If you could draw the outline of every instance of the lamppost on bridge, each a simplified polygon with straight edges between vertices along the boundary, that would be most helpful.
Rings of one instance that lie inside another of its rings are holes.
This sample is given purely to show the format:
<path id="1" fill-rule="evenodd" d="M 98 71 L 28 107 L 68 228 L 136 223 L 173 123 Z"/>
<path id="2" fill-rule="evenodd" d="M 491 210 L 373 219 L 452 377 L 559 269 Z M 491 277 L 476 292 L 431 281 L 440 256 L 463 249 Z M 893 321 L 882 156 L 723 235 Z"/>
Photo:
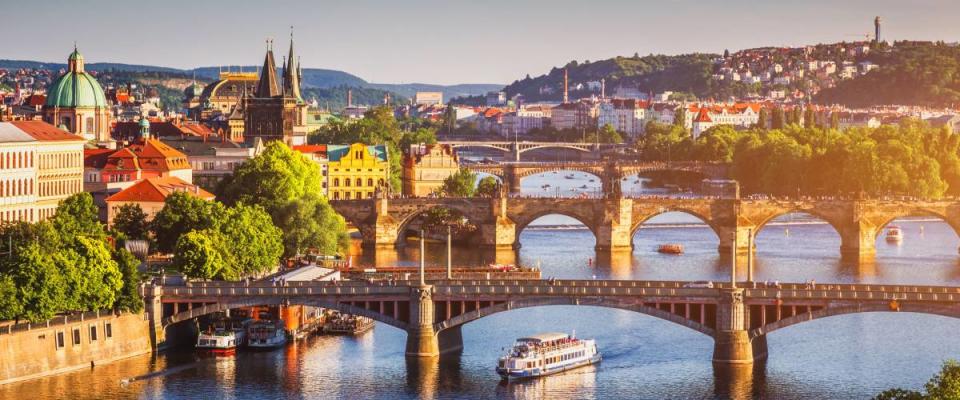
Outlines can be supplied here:
<path id="1" fill-rule="evenodd" d="M 425 230 L 421 227 L 420 234 L 420 261 L 419 278 L 419 282 L 421 287 L 425 286 L 425 242 L 424 238 L 425 234 Z"/>
<path id="2" fill-rule="evenodd" d="M 737 253 L 737 234 L 734 232 L 732 239 L 731 246 L 731 287 L 736 289 L 737 285 L 736 280 L 736 271 L 737 267 L 736 263 Z"/>
<path id="3" fill-rule="evenodd" d="M 447 224 L 447 279 L 452 281 L 452 247 L 451 240 L 452 242 L 451 226 Z"/>

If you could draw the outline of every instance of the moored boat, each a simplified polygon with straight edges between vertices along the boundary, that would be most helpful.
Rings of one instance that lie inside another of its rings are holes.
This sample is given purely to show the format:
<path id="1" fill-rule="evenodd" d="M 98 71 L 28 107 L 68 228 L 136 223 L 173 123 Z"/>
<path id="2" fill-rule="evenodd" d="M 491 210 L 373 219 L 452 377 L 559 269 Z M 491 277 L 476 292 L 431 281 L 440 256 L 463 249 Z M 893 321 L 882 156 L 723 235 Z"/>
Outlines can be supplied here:
<path id="1" fill-rule="evenodd" d="M 272 321 L 266 320 L 252 322 L 248 328 L 247 346 L 251 349 L 264 350 L 272 350 L 284 346 L 287 342 L 287 334 L 282 320 Z"/>
<path id="2" fill-rule="evenodd" d="M 585 340 L 579 339 L 565 333 L 544 333 L 518 339 L 514 345 L 507 354 L 499 359 L 496 371 L 504 379 L 521 379 L 545 376 L 600 362 L 602 358 L 594 340 Z"/>
<path id="3" fill-rule="evenodd" d="M 196 349 L 200 352 L 218 355 L 234 355 L 238 347 L 242 347 L 246 342 L 246 329 L 250 321 L 239 321 L 223 320 L 216 322 L 200 333 L 197 338 Z"/>
<path id="4" fill-rule="evenodd" d="M 333 334 L 359 335 L 368 331 L 374 327 L 374 322 L 372 319 L 365 317 L 339 313 L 334 311 L 327 319 L 322 329 L 324 333 Z"/>

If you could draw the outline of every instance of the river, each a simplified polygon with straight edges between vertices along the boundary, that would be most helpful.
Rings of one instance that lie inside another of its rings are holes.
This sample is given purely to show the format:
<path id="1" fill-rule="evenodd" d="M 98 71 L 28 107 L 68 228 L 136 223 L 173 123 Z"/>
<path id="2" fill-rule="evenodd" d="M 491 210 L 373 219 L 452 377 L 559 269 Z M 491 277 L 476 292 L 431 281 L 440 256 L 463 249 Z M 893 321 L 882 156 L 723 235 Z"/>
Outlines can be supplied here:
<path id="1" fill-rule="evenodd" d="M 404 357 L 405 332 L 380 324 L 364 337 L 313 337 L 272 353 L 241 353 L 234 357 L 200 361 L 194 368 L 122 387 L 119 379 L 196 362 L 197 358 L 189 349 L 135 358 L 79 372 L 0 387 L 0 399 L 292 399 L 315 398 L 388 399 L 436 398 L 445 399 L 529 399 L 798 398 L 813 399 L 868 398 L 889 387 L 920 388 L 947 358 L 960 358 L 959 319 L 908 313 L 851 314 L 802 323 L 770 334 L 768 362 L 746 369 L 715 369 L 711 363 L 712 339 L 673 323 L 627 311 L 592 307 L 554 306 L 515 310 L 493 315 L 463 326 L 464 352 L 458 357 L 429 360 L 409 360 Z M 934 220 L 897 221 L 906 237 L 900 246 L 879 240 L 875 262 L 853 265 L 840 261 L 840 238 L 829 225 L 790 215 L 770 224 L 758 234 L 755 279 L 760 280 L 960 285 L 960 260 L 957 236 L 947 224 Z M 669 213 L 653 218 L 635 236 L 633 254 L 596 258 L 593 235 L 587 229 L 528 229 L 521 234 L 522 248 L 516 252 L 482 253 L 466 248 L 454 248 L 456 265 L 475 265 L 495 260 L 542 266 L 544 275 L 565 278 L 680 280 L 729 280 L 729 262 L 718 256 L 716 234 L 689 215 Z M 596 338 L 605 357 L 601 364 L 531 382 L 502 384 L 493 369 L 497 357 L 515 338 L 539 331 L 575 331 L 579 337 Z M 557 174 L 526 178 L 523 192 L 534 193 L 548 183 L 562 191 L 592 183 L 585 175 L 568 180 Z M 417 245 L 398 250 L 358 256 L 362 265 L 378 262 L 415 264 L 419 257 Z M 667 242 L 683 243 L 687 252 L 680 257 L 656 253 L 656 245 Z M 442 266 L 446 259 L 442 245 L 429 246 L 427 263 Z M 568 218 L 549 215 L 536 223 L 552 225 L 576 224 Z"/>

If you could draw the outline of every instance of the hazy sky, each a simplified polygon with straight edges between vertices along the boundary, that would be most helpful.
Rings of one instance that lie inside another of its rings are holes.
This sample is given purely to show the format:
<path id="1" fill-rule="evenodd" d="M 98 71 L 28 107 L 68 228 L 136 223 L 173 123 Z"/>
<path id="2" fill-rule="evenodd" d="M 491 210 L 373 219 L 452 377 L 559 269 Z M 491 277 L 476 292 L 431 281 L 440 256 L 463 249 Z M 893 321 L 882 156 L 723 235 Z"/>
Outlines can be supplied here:
<path id="1" fill-rule="evenodd" d="M 249 1 L 245 0 L 63 1 L 0 0 L 0 26 L 6 39 L 0 47 L 0 58 L 64 62 L 75 39 L 88 62 L 104 61 L 177 67 L 262 64 L 265 37 L 275 37 L 275 48 L 286 54 L 290 24 L 295 26 L 296 47 L 304 66 L 343 70 L 375 83 L 508 83 L 529 73 L 536 76 L 571 60 L 594 60 L 619 55 L 658 53 L 712 52 L 770 45 L 795 45 L 857 39 L 873 31 L 872 18 L 878 14 L 884 19 L 883 38 L 960 41 L 960 0 L 720 0 L 639 0 L 467 1 L 449 0 Z"/>

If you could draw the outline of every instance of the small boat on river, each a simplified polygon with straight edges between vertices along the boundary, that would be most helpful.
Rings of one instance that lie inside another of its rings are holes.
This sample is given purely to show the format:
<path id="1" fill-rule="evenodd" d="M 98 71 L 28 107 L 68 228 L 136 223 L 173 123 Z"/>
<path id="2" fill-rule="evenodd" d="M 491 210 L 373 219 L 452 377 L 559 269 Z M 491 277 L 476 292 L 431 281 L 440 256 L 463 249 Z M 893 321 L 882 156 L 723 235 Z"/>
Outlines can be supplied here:
<path id="1" fill-rule="evenodd" d="M 889 243 L 898 243 L 902 242 L 903 238 L 902 231 L 899 226 L 892 226 L 887 229 L 885 239 Z"/>
<path id="2" fill-rule="evenodd" d="M 665 254 L 673 254 L 678 255 L 683 253 L 685 248 L 680 244 L 662 244 L 658 246 L 657 252 Z"/>
<path id="3" fill-rule="evenodd" d="M 252 322 L 248 328 L 248 333 L 247 344 L 248 348 L 258 350 L 272 350 L 284 346 L 287 342 L 287 334 L 282 320 L 272 321 L 266 320 Z"/>
<path id="4" fill-rule="evenodd" d="M 514 345 L 505 356 L 499 358 L 496 372 L 504 379 L 524 379 L 545 376 L 593 364 L 601 362 L 602 357 L 593 339 L 587 340 L 578 339 L 565 333 L 543 333 L 518 339 Z"/>
<path id="5" fill-rule="evenodd" d="M 225 356 L 234 355 L 237 349 L 246 344 L 247 328 L 250 324 L 250 320 L 240 321 L 226 319 L 218 321 L 211 325 L 204 331 L 199 333 L 195 348 L 199 352 Z"/>
<path id="6" fill-rule="evenodd" d="M 362 334 L 373 328 L 375 323 L 372 319 L 365 317 L 333 312 L 327 319 L 323 327 L 322 332 L 329 334 L 335 334 L 358 335 Z"/>

